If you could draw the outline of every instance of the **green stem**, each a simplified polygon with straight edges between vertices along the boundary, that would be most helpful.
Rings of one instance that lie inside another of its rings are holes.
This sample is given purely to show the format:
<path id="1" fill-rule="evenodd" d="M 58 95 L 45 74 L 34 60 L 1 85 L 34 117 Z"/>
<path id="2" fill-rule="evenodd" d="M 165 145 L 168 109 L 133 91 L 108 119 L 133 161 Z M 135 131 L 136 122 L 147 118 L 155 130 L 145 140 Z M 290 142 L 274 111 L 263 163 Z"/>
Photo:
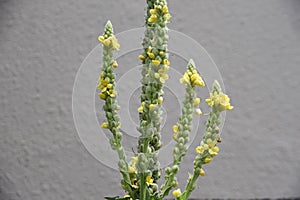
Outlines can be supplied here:
<path id="1" fill-rule="evenodd" d="M 193 190 L 194 190 L 196 186 L 195 184 L 199 176 L 199 172 L 198 172 L 194 170 L 193 176 L 188 180 L 188 183 L 185 189 L 185 192 L 183 198 L 184 196 L 183 200 L 187 200 L 188 198 L 191 194 Z"/>

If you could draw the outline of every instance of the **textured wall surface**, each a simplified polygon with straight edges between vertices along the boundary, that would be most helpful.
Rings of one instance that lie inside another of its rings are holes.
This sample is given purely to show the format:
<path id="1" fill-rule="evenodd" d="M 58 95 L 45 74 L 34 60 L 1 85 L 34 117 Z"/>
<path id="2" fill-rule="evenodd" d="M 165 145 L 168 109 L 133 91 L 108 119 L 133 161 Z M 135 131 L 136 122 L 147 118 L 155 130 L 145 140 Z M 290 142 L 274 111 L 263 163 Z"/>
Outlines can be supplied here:
<path id="1" fill-rule="evenodd" d="M 103 196 L 118 194 L 120 176 L 117 172 L 101 164 L 90 155 L 77 138 L 72 115 L 72 90 L 76 72 L 86 56 L 98 43 L 96 39 L 107 19 L 111 19 L 117 32 L 143 26 L 144 1 L 128 0 L 88 0 L 59 0 L 54 1 L 32 0 L 28 1 L 14 0 L 0 0 L 0 58 L 1 62 L 0 77 L 0 200 L 90 200 L 103 199 Z M 207 167 L 207 176 L 200 181 L 198 189 L 193 193 L 192 198 L 265 198 L 300 197 L 300 122 L 299 102 L 300 94 L 300 1 L 282 0 L 221 1 L 213 0 L 169 1 L 170 10 L 174 17 L 169 27 L 189 35 L 205 47 L 217 64 L 223 77 L 227 92 L 232 96 L 235 111 L 228 113 L 223 133 L 222 151 L 216 160 Z M 188 156 L 180 172 L 186 172 L 191 166 L 193 156 Z M 184 181 L 187 173 L 182 173 L 178 180 Z"/>

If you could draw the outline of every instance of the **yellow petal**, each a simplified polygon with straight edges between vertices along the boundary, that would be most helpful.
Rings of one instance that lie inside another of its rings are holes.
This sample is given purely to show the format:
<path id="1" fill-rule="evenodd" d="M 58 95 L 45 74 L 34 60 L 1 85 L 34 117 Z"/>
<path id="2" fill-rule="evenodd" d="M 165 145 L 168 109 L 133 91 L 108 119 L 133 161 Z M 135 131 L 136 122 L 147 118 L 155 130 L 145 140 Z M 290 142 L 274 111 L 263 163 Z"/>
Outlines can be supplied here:
<path id="1" fill-rule="evenodd" d="M 163 13 L 168 13 L 168 8 L 165 4 L 162 9 L 163 11 Z"/>
<path id="2" fill-rule="evenodd" d="M 111 37 L 111 41 L 112 43 L 113 49 L 118 50 L 120 49 L 120 44 L 119 44 L 117 39 L 114 35 Z"/>
<path id="3" fill-rule="evenodd" d="M 166 59 L 165 58 L 163 62 L 164 64 L 165 65 L 170 65 L 170 62 Z"/>
<path id="4" fill-rule="evenodd" d="M 147 53 L 150 58 L 153 59 L 155 58 L 155 54 L 154 54 L 150 52 Z"/>
<path id="5" fill-rule="evenodd" d="M 103 100 L 105 100 L 107 96 L 105 94 L 101 93 L 97 95 Z"/>
<path id="6" fill-rule="evenodd" d="M 143 107 L 142 106 L 138 108 L 138 112 L 141 113 L 143 112 Z"/>
<path id="7" fill-rule="evenodd" d="M 204 163 L 206 163 L 206 164 L 210 162 L 211 162 L 212 159 L 208 157 L 204 159 Z"/>
<path id="8" fill-rule="evenodd" d="M 158 104 L 162 104 L 163 100 L 163 97 L 159 97 L 158 100 Z"/>
<path id="9" fill-rule="evenodd" d="M 158 60 L 152 60 L 152 63 L 156 66 L 160 65 L 160 61 Z"/>
<path id="10" fill-rule="evenodd" d="M 195 98 L 194 103 L 194 105 L 195 107 L 199 105 L 201 100 L 200 98 Z"/>
<path id="11" fill-rule="evenodd" d="M 179 189 L 175 190 L 174 190 L 172 194 L 173 194 L 173 196 L 177 198 L 178 196 L 179 198 L 181 194 L 181 190 Z"/>
<path id="12" fill-rule="evenodd" d="M 110 38 L 106 39 L 103 41 L 104 46 L 108 47 L 109 46 L 111 41 L 110 42 Z"/>
<path id="13" fill-rule="evenodd" d="M 117 68 L 118 67 L 118 63 L 115 61 L 114 61 L 112 66 L 113 68 Z"/>
<path id="14" fill-rule="evenodd" d="M 99 36 L 98 39 L 99 42 L 103 43 L 104 40 L 104 36 Z"/>
<path id="15" fill-rule="evenodd" d="M 165 16 L 167 21 L 170 21 L 171 17 L 171 16 L 168 12 Z"/>
<path id="16" fill-rule="evenodd" d="M 150 104 L 149 107 L 150 110 L 154 110 L 156 106 L 155 104 Z"/>
<path id="17" fill-rule="evenodd" d="M 195 112 L 197 115 L 201 115 L 202 113 L 201 109 L 197 108 L 195 111 Z"/>
<path id="18" fill-rule="evenodd" d="M 102 123 L 101 127 L 104 128 L 108 128 L 109 127 L 108 123 L 104 122 L 105 123 Z"/>
<path id="19" fill-rule="evenodd" d="M 150 9 L 150 14 L 154 15 L 155 13 L 156 15 L 156 10 L 154 9 Z"/>
<path id="20" fill-rule="evenodd" d="M 201 176 L 205 176 L 205 171 L 201 168 L 199 171 L 199 173 Z"/>
<path id="21" fill-rule="evenodd" d="M 143 55 L 139 55 L 139 59 L 141 60 L 145 60 L 145 57 Z"/>
<path id="22" fill-rule="evenodd" d="M 178 125 L 175 125 L 172 127 L 174 132 L 176 133 L 180 130 L 179 129 Z"/>

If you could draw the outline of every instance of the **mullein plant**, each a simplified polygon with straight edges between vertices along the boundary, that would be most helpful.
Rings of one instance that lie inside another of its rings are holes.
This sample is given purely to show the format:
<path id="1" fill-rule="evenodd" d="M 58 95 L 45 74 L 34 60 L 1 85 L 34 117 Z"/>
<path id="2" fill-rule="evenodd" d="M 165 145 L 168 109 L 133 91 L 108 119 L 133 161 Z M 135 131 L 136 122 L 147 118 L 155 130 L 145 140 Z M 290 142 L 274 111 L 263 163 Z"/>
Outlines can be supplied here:
<path id="1" fill-rule="evenodd" d="M 205 176 L 204 165 L 210 162 L 218 154 L 219 150 L 217 143 L 221 141 L 219 134 L 219 126 L 221 122 L 221 112 L 232 109 L 229 97 L 221 91 L 220 85 L 215 80 L 210 96 L 205 102 L 211 107 L 210 116 L 206 124 L 206 133 L 196 149 L 196 154 L 194 164 L 193 173 L 189 175 L 185 188 L 182 192 L 178 187 L 178 182 L 175 176 L 179 170 L 179 166 L 188 149 L 189 135 L 192 129 L 193 114 L 202 115 L 199 105 L 201 100 L 197 97 L 196 90 L 197 87 L 204 87 L 205 83 L 192 60 L 189 61 L 187 68 L 180 81 L 184 85 L 186 90 L 182 111 L 177 123 L 173 127 L 173 133 L 172 138 L 176 143 L 173 152 L 173 164 L 165 169 L 164 183 L 159 187 L 158 182 L 161 176 L 160 171 L 160 166 L 158 160 L 158 152 L 162 145 L 161 138 L 161 116 L 162 112 L 161 107 L 164 100 L 164 94 L 163 89 L 168 77 L 167 73 L 170 67 L 167 50 L 168 37 L 167 33 L 168 31 L 167 24 L 171 17 L 166 0 L 147 0 L 147 4 L 145 24 L 145 36 L 142 43 L 143 47 L 143 53 L 139 57 L 143 65 L 141 82 L 142 86 L 141 99 L 141 104 L 138 108 L 140 123 L 138 129 L 140 135 L 138 142 L 137 150 L 134 157 L 128 162 L 123 148 L 121 143 L 122 137 L 120 119 L 118 115 L 118 111 L 120 107 L 117 102 L 117 92 L 115 89 L 115 77 L 114 68 L 118 68 L 118 63 L 113 57 L 113 51 L 118 50 L 120 46 L 116 37 L 113 32 L 113 28 L 111 22 L 107 22 L 105 27 L 104 34 L 98 37 L 99 42 L 103 43 L 103 63 L 98 84 L 99 96 L 104 102 L 103 109 L 105 113 L 107 122 L 102 123 L 101 127 L 109 130 L 112 134 L 110 140 L 110 144 L 113 150 L 117 152 L 119 158 L 118 167 L 122 176 L 121 187 L 125 192 L 124 197 L 106 197 L 106 199 L 121 200 L 121 199 L 160 200 L 164 199 L 172 191 L 173 196 L 178 200 L 187 200 L 195 188 L 198 177 Z"/>

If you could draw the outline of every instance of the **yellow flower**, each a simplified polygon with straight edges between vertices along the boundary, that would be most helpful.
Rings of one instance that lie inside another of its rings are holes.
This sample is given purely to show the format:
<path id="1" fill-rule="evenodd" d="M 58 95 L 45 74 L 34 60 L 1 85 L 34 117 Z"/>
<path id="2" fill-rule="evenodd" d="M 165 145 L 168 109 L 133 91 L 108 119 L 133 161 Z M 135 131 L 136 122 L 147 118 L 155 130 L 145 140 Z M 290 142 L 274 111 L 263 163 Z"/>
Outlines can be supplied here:
<path id="1" fill-rule="evenodd" d="M 155 78 L 159 79 L 161 83 L 165 83 L 165 79 L 166 80 L 169 78 L 167 74 L 165 73 L 164 69 L 159 69 L 161 70 L 157 70 L 159 71 L 153 75 L 155 75 Z"/>
<path id="2" fill-rule="evenodd" d="M 117 39 L 114 35 L 112 36 L 111 37 L 111 41 L 113 49 L 118 50 L 119 50 L 120 46 L 120 44 L 119 44 Z"/>
<path id="3" fill-rule="evenodd" d="M 140 107 L 138 108 L 138 112 L 141 113 L 142 113 L 144 108 L 145 102 L 142 102 Z"/>
<path id="4" fill-rule="evenodd" d="M 106 94 L 102 93 L 98 94 L 98 96 L 103 100 L 105 100 L 107 98 Z"/>
<path id="5" fill-rule="evenodd" d="M 166 72 L 167 71 L 171 68 L 170 67 L 169 65 L 165 65 L 163 70 Z"/>
<path id="6" fill-rule="evenodd" d="M 203 144 L 203 148 L 206 150 L 210 149 L 208 148 L 210 147 L 206 144 Z"/>
<path id="7" fill-rule="evenodd" d="M 195 109 L 195 113 L 198 115 L 201 115 L 202 113 L 201 109 L 200 108 L 196 108 L 198 109 Z"/>
<path id="8" fill-rule="evenodd" d="M 102 123 L 101 127 L 104 128 L 109 128 L 109 124 L 105 122 L 103 123 Z"/>
<path id="9" fill-rule="evenodd" d="M 121 123 L 119 123 L 116 128 L 116 129 L 120 129 L 121 127 Z"/>
<path id="10" fill-rule="evenodd" d="M 193 85 L 197 86 L 196 85 L 204 87 L 205 85 L 205 84 L 202 78 L 198 73 L 196 70 L 194 70 L 192 76 L 191 75 L 191 80 L 193 84 Z"/>
<path id="11" fill-rule="evenodd" d="M 104 36 L 99 36 L 98 39 L 99 42 L 103 43 L 104 39 L 105 40 Z"/>
<path id="12" fill-rule="evenodd" d="M 229 110 L 233 109 L 233 106 L 230 105 L 230 98 L 226 95 L 223 93 L 221 93 L 219 98 L 221 99 L 219 99 L 220 103 L 219 101 L 220 105 L 224 108 L 222 109 Z"/>
<path id="13" fill-rule="evenodd" d="M 181 190 L 179 189 L 175 190 L 174 190 L 172 194 L 173 194 L 174 198 L 175 196 L 176 198 L 181 196 Z"/>
<path id="14" fill-rule="evenodd" d="M 103 41 L 103 45 L 107 47 L 109 46 L 111 42 L 110 38 L 108 38 Z"/>
<path id="15" fill-rule="evenodd" d="M 185 72 L 183 76 L 180 80 L 180 83 L 183 83 L 190 84 L 190 81 L 189 76 L 187 72 Z"/>
<path id="16" fill-rule="evenodd" d="M 138 109 L 139 114 L 140 113 L 143 113 L 143 107 L 141 105 Z"/>
<path id="17" fill-rule="evenodd" d="M 219 147 L 216 146 L 212 148 L 213 151 L 218 153 L 220 151 Z"/>
<path id="18" fill-rule="evenodd" d="M 165 59 L 163 61 L 164 65 L 170 65 L 170 64 L 169 60 Z"/>
<path id="19" fill-rule="evenodd" d="M 170 21 L 171 17 L 171 16 L 168 12 L 165 16 L 167 21 Z"/>
<path id="20" fill-rule="evenodd" d="M 139 59 L 141 60 L 145 60 L 145 56 L 143 55 L 139 55 Z"/>
<path id="21" fill-rule="evenodd" d="M 155 9 L 157 10 L 161 10 L 162 8 L 162 6 L 160 5 L 155 5 Z"/>
<path id="22" fill-rule="evenodd" d="M 213 140 L 209 138 L 209 139 L 206 140 L 206 144 L 211 148 L 213 148 L 216 144 L 217 143 L 216 140 Z"/>
<path id="23" fill-rule="evenodd" d="M 204 163 L 207 163 L 211 162 L 212 159 L 208 157 L 207 156 L 204 160 Z"/>
<path id="24" fill-rule="evenodd" d="M 203 146 L 199 146 L 196 148 L 196 152 L 199 154 L 203 154 L 205 150 Z"/>
<path id="25" fill-rule="evenodd" d="M 128 172 L 132 174 L 135 173 L 136 173 L 136 167 L 134 166 L 130 166 L 128 170 Z"/>
<path id="26" fill-rule="evenodd" d="M 105 39 L 105 37 L 103 36 L 99 36 L 98 38 L 99 42 L 101 42 L 104 46 L 109 47 L 110 45 L 111 44 L 112 44 L 112 48 L 115 50 L 119 50 L 120 46 L 117 39 L 114 35 L 111 36 Z"/>
<path id="27" fill-rule="evenodd" d="M 214 157 L 215 156 L 217 156 L 219 154 L 211 149 L 209 149 L 209 154 Z"/>
<path id="28" fill-rule="evenodd" d="M 163 11 L 163 13 L 168 13 L 168 8 L 165 4 L 162 9 Z"/>
<path id="29" fill-rule="evenodd" d="M 201 168 L 200 167 L 199 173 L 201 176 L 205 176 L 205 171 Z"/>
<path id="30" fill-rule="evenodd" d="M 152 15 L 156 14 L 156 10 L 154 9 L 150 9 L 150 14 Z"/>
<path id="31" fill-rule="evenodd" d="M 153 14 L 148 18 L 148 22 L 152 23 L 157 22 L 157 16 L 154 14 Z"/>
<path id="32" fill-rule="evenodd" d="M 158 103 L 160 106 L 163 102 L 163 97 L 159 97 L 158 99 Z"/>
<path id="33" fill-rule="evenodd" d="M 176 133 L 180 130 L 179 129 L 178 125 L 175 125 L 172 127 L 174 132 Z"/>
<path id="34" fill-rule="evenodd" d="M 175 133 L 173 134 L 172 135 L 173 139 L 176 140 L 177 140 L 177 134 Z"/>
<path id="35" fill-rule="evenodd" d="M 151 53 L 152 52 L 147 52 L 148 56 L 152 59 L 156 58 L 155 57 L 155 54 Z"/>
<path id="36" fill-rule="evenodd" d="M 224 110 L 229 110 L 233 109 L 233 105 L 232 107 L 230 103 L 230 98 L 225 94 L 221 92 L 222 93 L 218 94 L 216 92 L 214 93 L 210 93 L 210 98 L 206 99 L 206 101 L 210 107 L 217 106 L 219 106 L 222 112 Z"/>
<path id="37" fill-rule="evenodd" d="M 115 60 L 112 65 L 113 68 L 117 68 L 118 66 L 118 64 Z"/>
<path id="38" fill-rule="evenodd" d="M 110 89 L 113 87 L 113 84 L 109 83 L 108 85 L 107 83 L 107 88 Z"/>
<path id="39" fill-rule="evenodd" d="M 214 100 L 213 102 L 212 95 L 211 97 L 205 100 L 207 104 L 211 107 L 214 105 Z"/>
<path id="40" fill-rule="evenodd" d="M 160 65 L 160 61 L 158 60 L 152 60 L 152 63 L 156 66 Z"/>
<path id="41" fill-rule="evenodd" d="M 150 104 L 149 107 L 150 110 L 154 110 L 156 106 L 155 104 Z"/>
<path id="42" fill-rule="evenodd" d="M 195 107 L 199 105 L 201 101 L 201 99 L 199 98 L 195 98 L 194 103 L 194 105 Z"/>
<path id="43" fill-rule="evenodd" d="M 153 178 L 152 180 L 151 176 L 147 176 L 146 178 L 146 182 L 148 186 L 152 184 L 153 184 Z"/>
<path id="44" fill-rule="evenodd" d="M 201 77 L 201 80 L 196 80 L 194 83 L 194 84 L 199 86 L 204 87 L 205 85 L 204 81 L 203 81 Z"/>
<path id="45" fill-rule="evenodd" d="M 112 89 L 111 89 L 107 91 L 108 95 L 112 97 L 116 97 L 117 93 L 117 91 Z"/>

